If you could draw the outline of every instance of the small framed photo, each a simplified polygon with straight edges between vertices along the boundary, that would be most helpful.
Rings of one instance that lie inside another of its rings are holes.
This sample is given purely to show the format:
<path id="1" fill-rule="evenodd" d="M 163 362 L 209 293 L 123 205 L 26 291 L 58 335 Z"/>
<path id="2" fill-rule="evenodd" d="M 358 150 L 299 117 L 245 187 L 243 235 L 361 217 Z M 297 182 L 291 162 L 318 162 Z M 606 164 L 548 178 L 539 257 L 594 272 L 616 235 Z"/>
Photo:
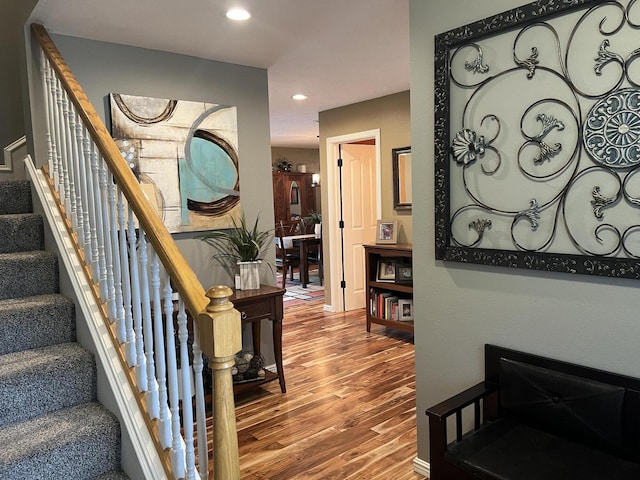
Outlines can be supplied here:
<path id="1" fill-rule="evenodd" d="M 398 221 L 378 220 L 377 225 L 377 233 L 376 244 L 397 244 L 397 239 Z"/>
<path id="2" fill-rule="evenodd" d="M 412 265 L 408 264 L 404 264 L 398 263 L 395 267 L 395 284 L 412 284 L 413 282 L 412 269 Z"/>
<path id="3" fill-rule="evenodd" d="M 395 282 L 395 264 L 393 261 L 380 259 L 378 262 L 377 269 L 376 282 Z"/>
<path id="4" fill-rule="evenodd" d="M 398 321 L 411 321 L 414 319 L 413 310 L 413 299 L 398 299 Z"/>

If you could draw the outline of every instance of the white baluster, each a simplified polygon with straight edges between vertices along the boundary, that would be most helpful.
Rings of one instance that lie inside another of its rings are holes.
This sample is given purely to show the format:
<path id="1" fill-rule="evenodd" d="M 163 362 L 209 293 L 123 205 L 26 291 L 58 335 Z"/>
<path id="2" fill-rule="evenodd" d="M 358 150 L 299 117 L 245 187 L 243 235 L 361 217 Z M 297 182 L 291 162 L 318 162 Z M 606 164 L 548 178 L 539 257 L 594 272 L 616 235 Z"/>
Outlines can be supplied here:
<path id="1" fill-rule="evenodd" d="M 129 253 L 131 277 L 133 318 L 135 337 L 136 365 L 135 371 L 137 387 L 139 392 L 145 391 L 147 384 L 146 369 L 144 352 L 143 323 L 141 307 L 140 281 L 139 272 L 139 260 L 136 242 L 137 238 L 135 230 L 134 215 L 130 205 L 128 211 L 129 217 Z"/>
<path id="2" fill-rule="evenodd" d="M 141 232 L 139 243 L 140 263 L 141 298 L 143 315 L 143 331 L 144 347 L 146 360 L 147 380 L 146 395 L 148 415 L 153 419 L 158 418 L 158 391 L 155 376 L 154 343 L 152 318 L 149 292 L 150 293 L 148 250 L 149 245 L 143 232 Z"/>
<path id="3" fill-rule="evenodd" d="M 178 383 L 175 336 L 173 321 L 166 323 L 167 366 L 168 385 L 170 404 L 172 441 L 170 454 L 172 469 L 175 478 L 185 478 L 185 451 L 180 432 L 180 411 L 178 391 Z"/>
<path id="4" fill-rule="evenodd" d="M 97 266 L 94 273 L 94 277 L 100 288 L 100 297 L 104 302 L 107 298 L 107 278 L 106 261 L 104 255 L 104 227 L 102 223 L 102 199 L 100 187 L 100 165 L 103 159 L 97 151 L 97 147 L 94 143 L 92 146 L 91 165 L 91 179 L 93 186 L 93 204 L 95 211 L 94 220 L 96 223 L 96 236 L 97 254 L 93 264 Z"/>
<path id="5" fill-rule="evenodd" d="M 103 231 L 102 243 L 104 254 L 103 273 L 101 277 L 101 293 L 104 293 L 103 299 L 107 304 L 107 311 L 110 322 L 115 319 L 114 299 L 115 295 L 112 259 L 113 261 L 112 248 L 110 240 L 110 221 L 108 191 L 109 193 L 109 187 L 107 179 L 108 169 L 105 161 L 101 156 L 100 168 L 101 212 Z M 102 286 L 103 281 L 105 286 Z"/>
<path id="6" fill-rule="evenodd" d="M 131 308 L 132 301 L 129 257 L 127 248 L 125 210 L 122 193 L 118 191 L 118 212 L 120 248 L 120 256 L 122 271 L 123 299 L 125 335 L 125 354 L 128 366 L 131 367 L 135 365 L 136 361 L 136 357 L 135 340 L 133 327 L 132 306 Z"/>
<path id="7" fill-rule="evenodd" d="M 92 228 L 96 225 L 92 220 L 92 212 L 93 208 L 92 204 L 93 198 L 92 192 L 91 169 L 91 140 L 87 129 L 83 125 L 83 178 L 83 191 L 85 198 L 83 215 L 85 218 L 84 240 L 83 238 L 85 261 L 86 265 L 91 266 L 93 257 L 92 234 Z"/>
<path id="8" fill-rule="evenodd" d="M 182 299 L 179 300 L 178 321 L 178 336 L 180 347 L 181 383 L 182 387 L 183 411 L 183 425 L 184 439 L 186 446 L 186 456 L 187 480 L 195 479 L 195 457 L 193 431 L 193 417 L 191 383 L 192 370 L 189 363 L 188 338 L 187 317 Z"/>
<path id="9" fill-rule="evenodd" d="M 87 205 L 86 224 L 84 233 L 85 253 L 85 263 L 92 269 L 91 274 L 94 275 L 93 266 L 93 261 L 98 255 L 98 245 L 96 231 L 96 224 L 94 216 L 95 212 L 93 204 L 94 200 L 93 195 L 93 182 L 91 178 L 91 138 L 88 130 L 84 128 L 83 150 L 84 152 L 84 180 L 83 184 L 87 190 L 87 198 L 86 207 Z"/>
<path id="10" fill-rule="evenodd" d="M 195 382 L 196 418 L 197 426 L 199 470 L 201 480 L 208 480 L 208 456 L 207 433 L 207 422 L 203 378 L 203 360 L 202 351 L 200 345 L 199 333 L 196 320 L 193 324 L 193 370 Z"/>
<path id="11" fill-rule="evenodd" d="M 69 198 L 69 187 L 66 162 L 67 160 L 65 140 L 64 129 L 63 112 L 62 88 L 58 78 L 56 78 L 56 103 L 57 107 L 56 112 L 56 126 L 60 167 L 60 180 L 61 187 L 59 191 L 60 201 L 67 213 L 70 209 Z"/>
<path id="12" fill-rule="evenodd" d="M 66 156 L 68 183 L 68 192 L 69 209 L 66 213 L 67 217 L 70 221 L 73 231 L 77 231 L 76 201 L 75 182 L 75 174 L 74 165 L 75 161 L 73 148 L 75 144 L 73 134 L 75 127 L 72 123 L 72 115 L 70 109 L 68 95 L 64 89 L 62 93 L 63 119 L 66 150 Z"/>
<path id="13" fill-rule="evenodd" d="M 54 160 L 54 144 L 51 131 L 52 129 L 52 116 L 50 101 L 51 103 L 50 86 L 50 71 L 49 64 L 42 50 L 40 52 L 40 59 L 42 79 L 44 100 L 46 127 L 47 151 L 48 174 L 53 181 L 55 177 Z"/>
<path id="14" fill-rule="evenodd" d="M 84 173 L 82 168 L 84 161 L 82 132 L 83 128 L 80 116 L 72 108 L 72 116 L 74 128 L 74 154 L 75 160 L 74 162 L 77 182 L 76 191 L 76 205 L 77 227 L 77 241 L 80 247 L 84 249 L 84 242 L 85 218 L 84 214 L 86 197 L 86 187 L 84 184 Z"/>
<path id="15" fill-rule="evenodd" d="M 167 365 L 164 335 L 164 331 L 163 318 L 156 313 L 154 330 L 158 352 L 157 357 L 157 373 L 159 385 L 159 413 L 158 430 L 162 448 L 168 448 L 171 446 L 171 418 L 168 406 L 167 375 Z M 169 276 L 165 272 L 164 279 L 164 284 L 163 297 L 164 317 L 167 323 L 171 323 L 171 327 L 173 330 L 173 302 L 171 285 Z M 154 284 L 154 305 L 158 297 L 155 296 L 156 289 Z M 161 305 L 158 301 L 157 305 Z"/>
<path id="16" fill-rule="evenodd" d="M 66 91 L 64 93 L 65 115 L 67 127 L 67 139 L 69 150 L 70 193 L 71 195 L 71 223 L 75 232 L 80 232 L 80 226 L 78 216 L 78 203 L 80 183 L 78 175 L 78 155 L 77 144 L 75 134 L 76 129 L 75 116 L 73 105 Z"/>
<path id="17" fill-rule="evenodd" d="M 119 343 L 124 343 L 126 336 L 126 332 L 124 322 L 124 314 L 122 284 L 122 279 L 118 233 L 117 211 L 116 198 L 116 188 L 113 176 L 109 174 L 108 182 L 109 202 L 109 209 L 110 239 L 112 254 L 114 299 L 113 300 L 113 318 L 116 324 L 116 335 Z"/>

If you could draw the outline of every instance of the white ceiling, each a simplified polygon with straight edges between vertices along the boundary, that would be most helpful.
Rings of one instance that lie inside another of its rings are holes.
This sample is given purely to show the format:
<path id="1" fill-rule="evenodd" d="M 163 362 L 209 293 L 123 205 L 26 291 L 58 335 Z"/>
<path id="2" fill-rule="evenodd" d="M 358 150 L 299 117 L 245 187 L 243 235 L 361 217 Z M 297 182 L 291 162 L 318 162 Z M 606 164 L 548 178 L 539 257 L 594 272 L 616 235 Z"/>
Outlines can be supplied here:
<path id="1" fill-rule="evenodd" d="M 183 54 L 214 60 L 268 69 L 271 133 L 272 146 L 318 148 L 318 112 L 402 91 L 409 90 L 409 0 L 92 0 L 40 0 L 30 20 L 42 23 L 50 32 Z M 241 5 L 251 11 L 253 17 L 246 23 L 232 23 L 224 17 L 228 7 Z M 295 102 L 290 97 L 299 91 L 310 97 L 304 102 Z"/>

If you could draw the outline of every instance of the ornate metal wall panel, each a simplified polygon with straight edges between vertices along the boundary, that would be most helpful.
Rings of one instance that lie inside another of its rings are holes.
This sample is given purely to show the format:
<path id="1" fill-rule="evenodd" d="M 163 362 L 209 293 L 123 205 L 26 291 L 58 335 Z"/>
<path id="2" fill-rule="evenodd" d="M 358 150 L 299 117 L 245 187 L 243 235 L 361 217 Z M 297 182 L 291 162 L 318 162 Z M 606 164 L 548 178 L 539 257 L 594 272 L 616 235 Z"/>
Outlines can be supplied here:
<path id="1" fill-rule="evenodd" d="M 635 0 L 605 1 L 581 0 L 541 0 L 435 36 L 435 171 L 436 259 L 533 269 L 634 278 L 640 278 L 640 4 Z"/>

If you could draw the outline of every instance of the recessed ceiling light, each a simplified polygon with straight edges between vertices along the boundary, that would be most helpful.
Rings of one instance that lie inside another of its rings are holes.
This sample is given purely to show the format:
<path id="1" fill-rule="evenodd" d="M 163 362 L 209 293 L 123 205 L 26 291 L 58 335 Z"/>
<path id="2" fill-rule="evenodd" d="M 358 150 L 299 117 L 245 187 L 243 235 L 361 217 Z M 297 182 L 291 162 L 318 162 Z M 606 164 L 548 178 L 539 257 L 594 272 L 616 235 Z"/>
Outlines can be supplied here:
<path id="1" fill-rule="evenodd" d="M 307 96 L 301 93 L 297 93 L 299 94 L 294 94 L 292 97 L 292 99 L 297 100 L 303 100 L 307 99 Z"/>
<path id="2" fill-rule="evenodd" d="M 248 20 L 251 16 L 251 15 L 247 10 L 239 8 L 234 8 L 229 10 L 226 14 L 227 18 L 232 19 L 230 20 L 241 21 Z"/>

